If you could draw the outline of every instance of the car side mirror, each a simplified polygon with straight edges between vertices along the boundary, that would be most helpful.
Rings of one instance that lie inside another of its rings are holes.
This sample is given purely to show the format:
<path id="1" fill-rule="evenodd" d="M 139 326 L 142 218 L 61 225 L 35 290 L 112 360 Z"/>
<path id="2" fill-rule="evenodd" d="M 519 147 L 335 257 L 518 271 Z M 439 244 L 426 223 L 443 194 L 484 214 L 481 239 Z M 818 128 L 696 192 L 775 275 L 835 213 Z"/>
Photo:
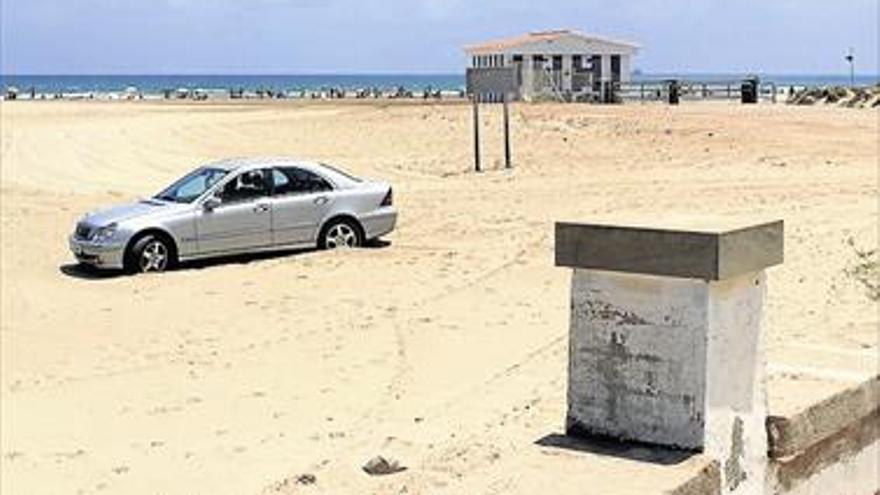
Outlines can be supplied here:
<path id="1" fill-rule="evenodd" d="M 211 196 L 202 203 L 202 206 L 204 210 L 209 212 L 214 210 L 222 204 L 222 199 L 216 196 Z"/>

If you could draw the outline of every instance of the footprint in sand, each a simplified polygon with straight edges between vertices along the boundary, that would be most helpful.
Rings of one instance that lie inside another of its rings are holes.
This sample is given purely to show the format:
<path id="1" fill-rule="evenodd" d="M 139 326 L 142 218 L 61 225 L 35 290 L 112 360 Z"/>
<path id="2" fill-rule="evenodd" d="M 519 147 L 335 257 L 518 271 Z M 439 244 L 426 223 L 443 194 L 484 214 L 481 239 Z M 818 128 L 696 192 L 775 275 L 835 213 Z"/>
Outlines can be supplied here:
<path id="1" fill-rule="evenodd" d="M 16 451 L 12 451 L 10 452 L 6 453 L 2 456 L 9 461 L 12 461 L 20 457 L 24 457 L 24 453 Z"/>
<path id="2" fill-rule="evenodd" d="M 69 452 L 58 452 L 51 455 L 56 458 L 56 462 L 59 462 L 63 460 L 71 460 L 85 455 L 86 454 L 85 450 L 81 449 L 77 449 L 77 450 Z"/>
<path id="3" fill-rule="evenodd" d="M 151 416 L 156 415 L 160 415 L 167 414 L 180 411 L 182 408 L 178 406 L 157 406 L 148 410 L 147 414 Z"/>

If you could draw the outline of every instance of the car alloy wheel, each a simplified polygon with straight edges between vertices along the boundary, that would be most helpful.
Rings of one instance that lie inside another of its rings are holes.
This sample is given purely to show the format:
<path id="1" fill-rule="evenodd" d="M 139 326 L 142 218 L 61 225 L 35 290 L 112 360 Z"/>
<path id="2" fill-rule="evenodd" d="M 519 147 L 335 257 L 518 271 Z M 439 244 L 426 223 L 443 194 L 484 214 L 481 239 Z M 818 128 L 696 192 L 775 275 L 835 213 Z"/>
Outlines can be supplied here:
<path id="1" fill-rule="evenodd" d="M 347 223 L 342 222 L 333 225 L 329 228 L 325 237 L 325 245 L 327 249 L 348 248 L 353 248 L 359 246 L 359 238 L 358 234 L 352 226 Z"/>
<path id="2" fill-rule="evenodd" d="M 141 272 L 160 272 L 165 270 L 168 264 L 168 248 L 160 240 L 154 239 L 145 245 L 138 260 L 139 266 Z"/>

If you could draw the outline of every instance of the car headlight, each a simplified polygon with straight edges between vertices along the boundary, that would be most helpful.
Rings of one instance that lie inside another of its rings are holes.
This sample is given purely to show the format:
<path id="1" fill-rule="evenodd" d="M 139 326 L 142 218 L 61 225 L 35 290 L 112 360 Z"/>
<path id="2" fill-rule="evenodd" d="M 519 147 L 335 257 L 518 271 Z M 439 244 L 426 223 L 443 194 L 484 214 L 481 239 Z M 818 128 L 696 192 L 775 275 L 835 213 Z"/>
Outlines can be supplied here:
<path id="1" fill-rule="evenodd" d="M 114 223 L 107 226 L 97 229 L 92 239 L 96 242 L 105 242 L 113 238 L 114 235 L 116 234 L 118 225 Z"/>

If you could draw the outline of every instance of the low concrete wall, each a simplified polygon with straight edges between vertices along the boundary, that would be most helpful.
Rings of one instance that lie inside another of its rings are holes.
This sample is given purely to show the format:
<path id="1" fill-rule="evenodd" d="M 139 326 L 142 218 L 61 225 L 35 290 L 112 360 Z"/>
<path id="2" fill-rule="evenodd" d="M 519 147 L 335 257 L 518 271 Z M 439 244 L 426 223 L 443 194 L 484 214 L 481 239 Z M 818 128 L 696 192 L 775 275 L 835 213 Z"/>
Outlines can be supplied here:
<path id="1" fill-rule="evenodd" d="M 662 495 L 721 495 L 721 477 L 720 464 L 716 461 L 713 462 L 707 466 L 695 477 L 680 486 L 676 489 L 668 492 Z"/>
<path id="2" fill-rule="evenodd" d="M 778 485 L 771 487 L 771 493 L 785 495 L 818 495 L 831 494 L 854 495 L 874 495 L 880 491 L 880 476 L 878 472 L 880 460 L 880 442 L 876 441 L 860 450 L 839 458 L 806 478 L 794 480 L 779 474 L 787 471 L 786 467 L 776 466 L 776 478 Z"/>
<path id="3" fill-rule="evenodd" d="M 770 441 L 770 456 L 777 459 L 789 457 L 804 451 L 813 445 L 835 435 L 847 426 L 858 422 L 865 418 L 877 415 L 880 407 L 880 378 L 875 377 L 866 382 L 838 393 L 790 417 L 771 416 L 767 417 L 767 428 Z"/>
<path id="4" fill-rule="evenodd" d="M 880 491 L 880 377 L 876 377 L 828 398 L 791 417 L 768 416 L 767 425 L 770 457 L 767 493 L 790 495 L 827 494 L 872 495 Z"/>

